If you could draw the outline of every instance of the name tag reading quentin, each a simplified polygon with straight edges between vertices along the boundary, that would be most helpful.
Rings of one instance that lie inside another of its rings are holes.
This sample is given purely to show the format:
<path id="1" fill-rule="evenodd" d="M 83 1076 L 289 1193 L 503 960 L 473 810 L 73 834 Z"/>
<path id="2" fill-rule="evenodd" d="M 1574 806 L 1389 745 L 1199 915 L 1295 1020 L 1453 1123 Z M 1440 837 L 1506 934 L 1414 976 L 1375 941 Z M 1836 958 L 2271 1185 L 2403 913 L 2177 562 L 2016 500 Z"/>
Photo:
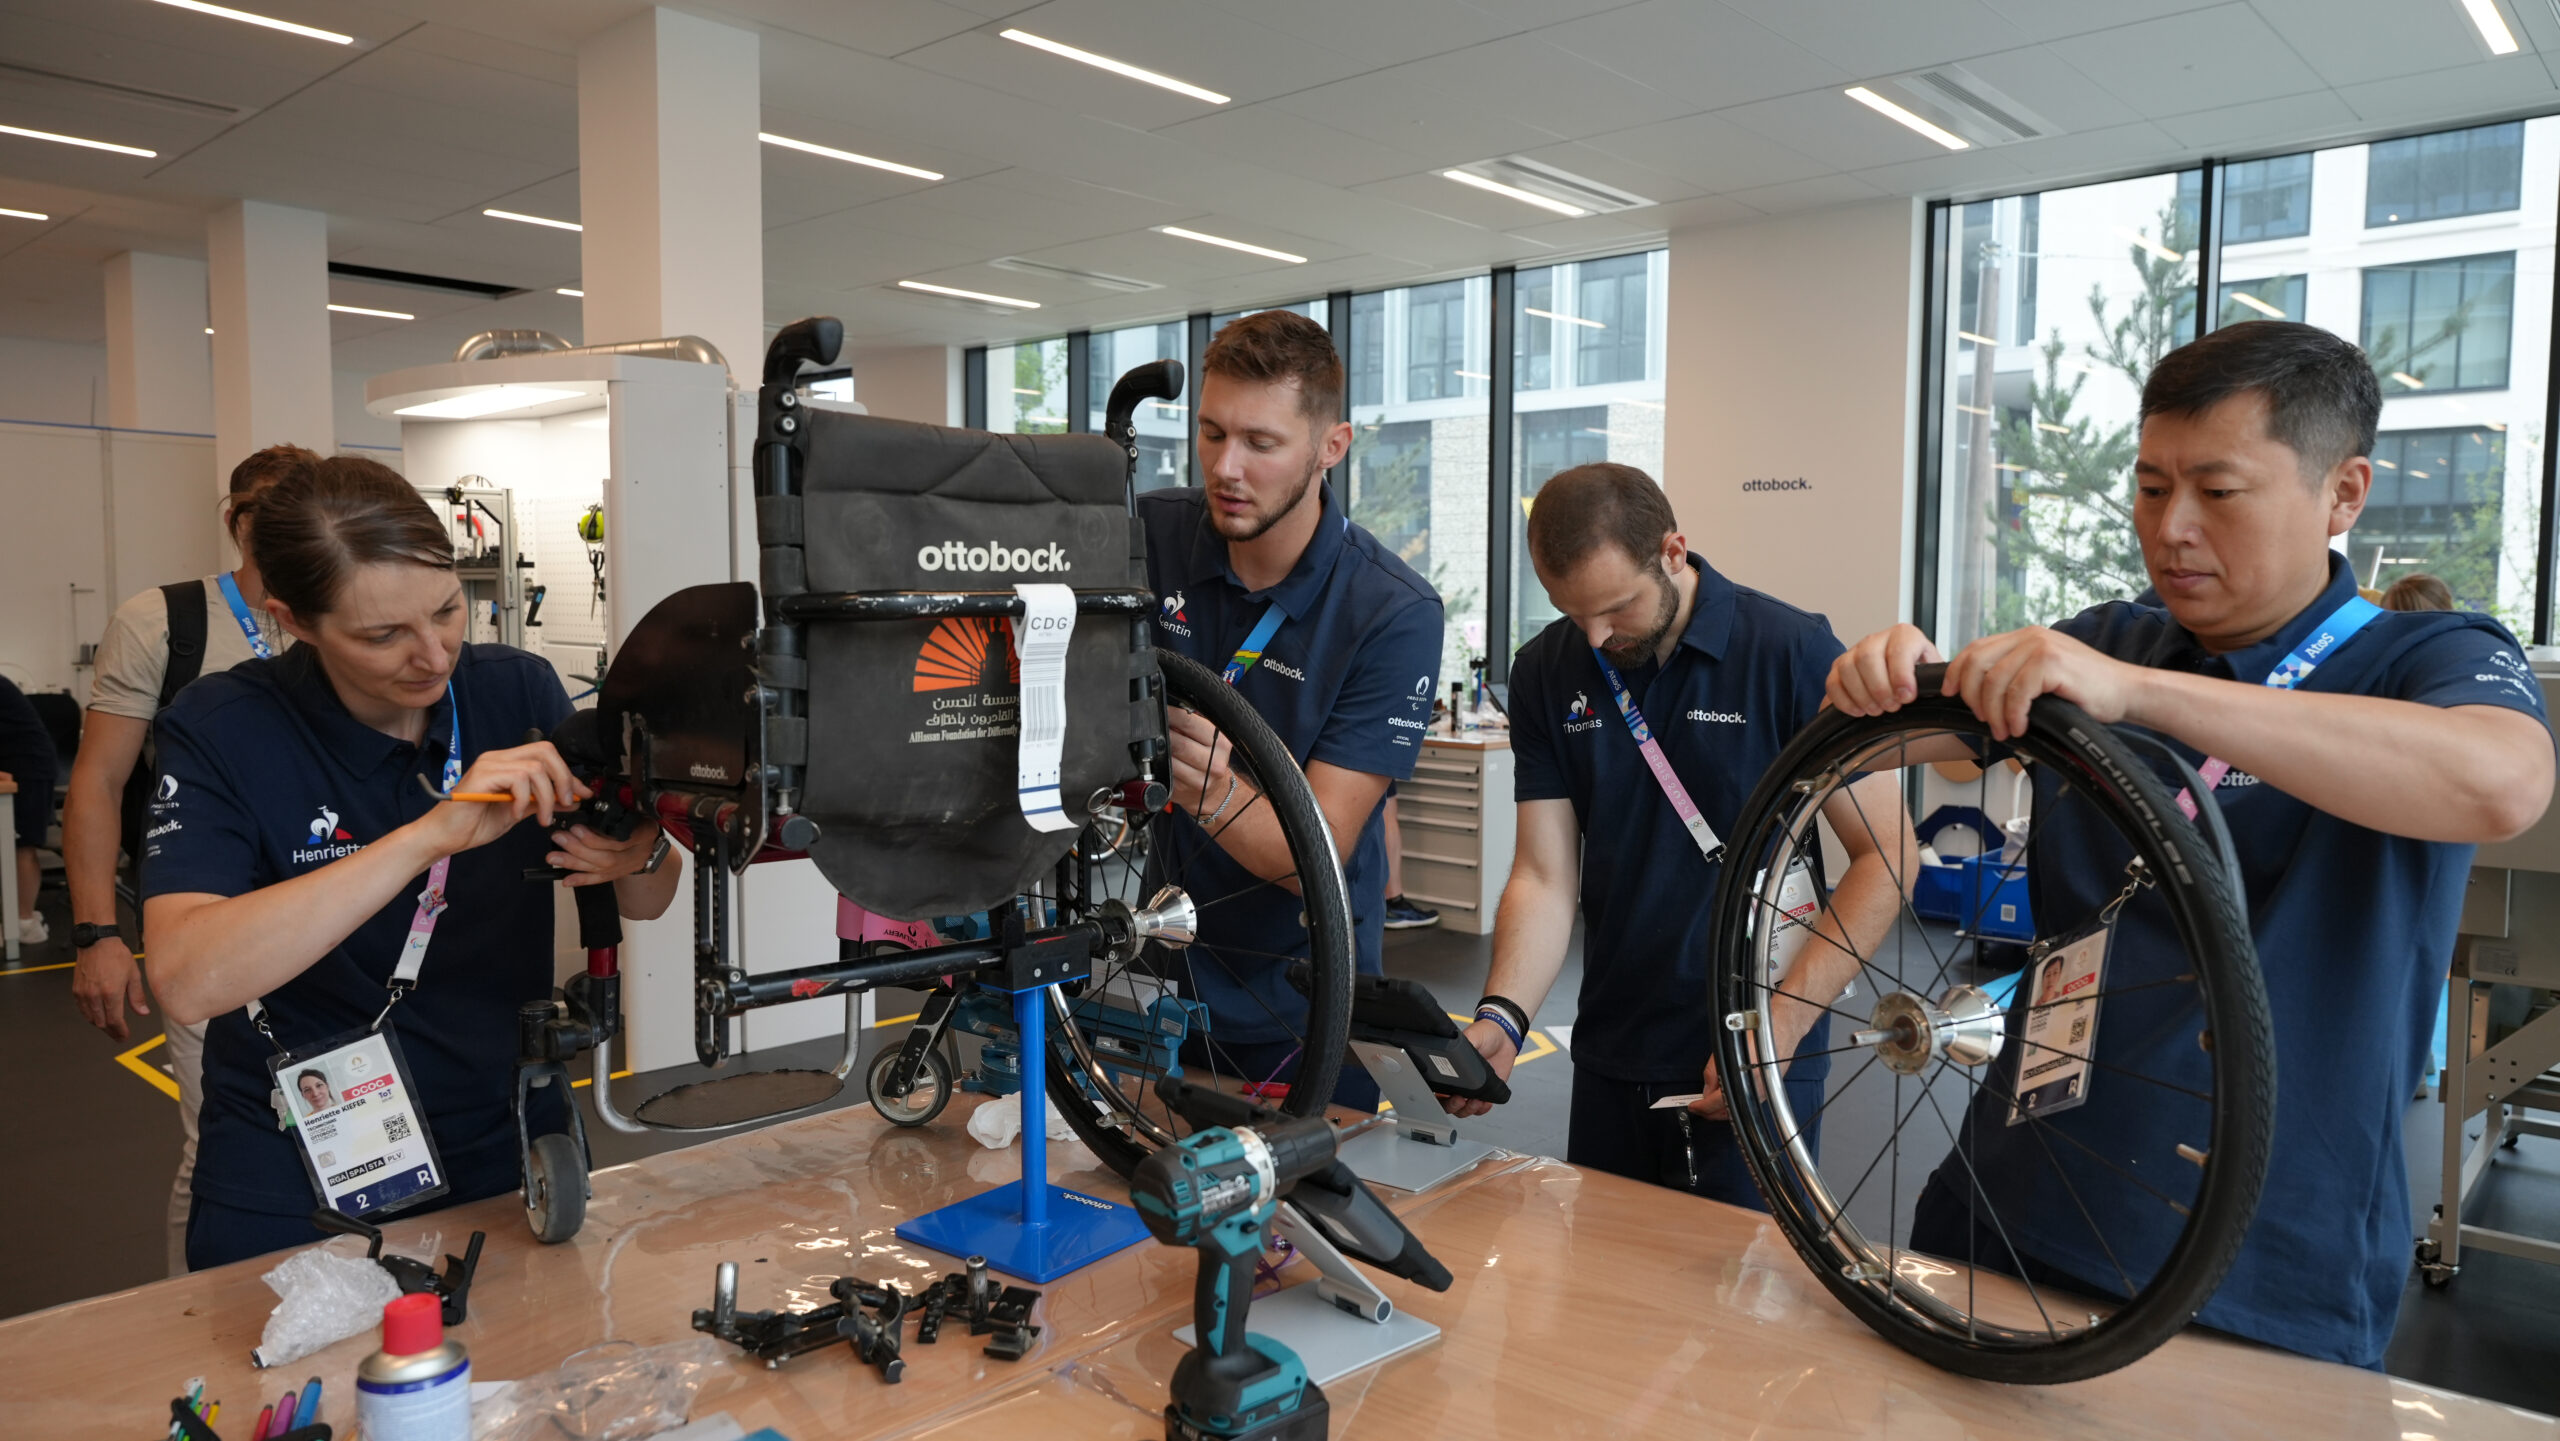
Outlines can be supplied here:
<path id="1" fill-rule="evenodd" d="M 1076 619 L 1076 597 L 1071 587 L 1053 583 L 1017 583 L 1014 588 L 1024 601 L 1025 613 L 1013 628 L 1020 673 L 1021 716 L 1018 740 L 1017 784 L 1020 808 L 1027 823 L 1044 832 L 1072 829 L 1082 822 L 1065 814 L 1059 789 L 1066 718 L 1064 699 L 1065 662 Z"/>
<path id="2" fill-rule="evenodd" d="M 268 1060 L 313 1188 L 327 1207 L 358 1217 L 400 1210 L 446 1192 L 448 1183 L 392 1030 L 367 1028 Z"/>

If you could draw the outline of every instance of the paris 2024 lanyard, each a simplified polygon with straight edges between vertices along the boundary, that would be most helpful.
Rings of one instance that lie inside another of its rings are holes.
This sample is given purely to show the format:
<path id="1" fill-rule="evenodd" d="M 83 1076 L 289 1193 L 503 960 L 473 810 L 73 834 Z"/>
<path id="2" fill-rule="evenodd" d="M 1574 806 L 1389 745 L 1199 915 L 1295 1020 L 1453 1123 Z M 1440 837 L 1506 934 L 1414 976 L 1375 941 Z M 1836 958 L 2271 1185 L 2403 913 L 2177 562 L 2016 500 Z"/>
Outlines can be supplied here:
<path id="1" fill-rule="evenodd" d="M 449 1186 L 394 1030 L 384 1025 L 393 1007 L 415 986 L 438 920 L 447 907 L 446 888 L 451 856 L 433 862 L 392 978 L 385 1007 L 370 1024 L 290 1052 L 276 1041 L 261 1000 L 247 1006 L 252 1022 L 276 1050 L 267 1063 L 276 1084 L 271 1098 L 281 1127 L 295 1132 L 308 1178 L 323 1205 L 353 1216 L 389 1214 L 443 1194 Z M 442 790 L 449 794 L 461 780 L 462 752 L 457 699 L 448 683 L 450 745 L 442 767 Z"/>
<path id="2" fill-rule="evenodd" d="M 2271 689 L 2290 690 L 2299 687 L 2314 671 L 2382 612 L 2381 607 L 2359 595 L 2352 595 L 2314 627 L 2311 633 L 2268 673 L 2262 684 Z M 2232 769 L 2230 762 L 2208 755 L 2197 769 L 2206 791 L 2211 792 Z M 2183 787 L 2176 801 L 2187 819 L 2193 822 L 2200 815 L 2197 799 Z"/>

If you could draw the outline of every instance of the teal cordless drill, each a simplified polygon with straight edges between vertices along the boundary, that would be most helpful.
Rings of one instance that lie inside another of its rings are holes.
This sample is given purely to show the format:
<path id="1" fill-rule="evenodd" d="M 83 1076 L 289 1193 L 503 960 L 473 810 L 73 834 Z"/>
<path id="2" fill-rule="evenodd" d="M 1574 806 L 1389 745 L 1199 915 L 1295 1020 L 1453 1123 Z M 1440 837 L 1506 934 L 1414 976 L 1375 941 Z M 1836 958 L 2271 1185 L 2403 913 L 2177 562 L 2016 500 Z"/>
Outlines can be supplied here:
<path id="1" fill-rule="evenodd" d="M 1157 1087 L 1171 1108 L 1201 1129 L 1142 1161 L 1130 1180 L 1133 1201 L 1153 1236 L 1165 1244 L 1195 1248 L 1202 1256 L 1195 1288 L 1196 1346 L 1177 1364 L 1165 1413 L 1168 1441 L 1317 1441 L 1329 1433 L 1329 1403 L 1294 1352 L 1274 1339 L 1247 1333 L 1247 1312 L 1267 1229 L 1283 1199 L 1301 1208 L 1346 1253 L 1437 1291 L 1447 1289 L 1452 1277 L 1336 1158 L 1333 1128 L 1322 1118 L 1289 1118 L 1236 1097 L 1167 1077 Z"/>

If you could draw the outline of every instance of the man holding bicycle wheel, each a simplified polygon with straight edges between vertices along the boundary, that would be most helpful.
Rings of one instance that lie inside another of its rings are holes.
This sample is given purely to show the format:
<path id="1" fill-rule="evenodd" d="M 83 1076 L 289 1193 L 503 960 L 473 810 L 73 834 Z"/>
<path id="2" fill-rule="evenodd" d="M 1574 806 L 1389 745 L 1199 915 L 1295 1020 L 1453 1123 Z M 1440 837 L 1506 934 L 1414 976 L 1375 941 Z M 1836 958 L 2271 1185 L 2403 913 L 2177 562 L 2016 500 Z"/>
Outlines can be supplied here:
<path id="1" fill-rule="evenodd" d="M 1497 1074 L 1508 1077 L 1532 1017 L 1561 970 L 1578 910 L 1585 929 L 1567 1154 L 1570 1162 L 1751 1207 L 1761 1203 L 1733 1137 L 1712 1056 L 1717 1016 L 1708 991 L 1710 909 L 1722 870 L 1721 841 L 1761 775 L 1820 706 L 1823 677 L 1840 648 L 1825 620 L 1728 580 L 1688 547 L 1660 487 L 1635 467 L 1602 462 L 1561 471 L 1537 491 L 1527 530 L 1531 562 L 1560 616 L 1514 658 L 1511 707 L 1518 843 L 1499 911 L 1488 991 L 1467 1034 Z M 1858 974 L 1859 960 L 1894 923 L 1917 850 L 1892 776 L 1862 778 L 1823 808 L 1850 861 L 1828 901 L 1815 871 L 1789 876 L 1797 919 L 1811 922 L 1772 1018 L 1789 1065 L 1785 1084 L 1817 1118 L 1829 1066 L 1826 1009 Z M 1448 1101 L 1453 1114 L 1481 1114 L 1487 1102 Z"/>
<path id="2" fill-rule="evenodd" d="M 2354 576 L 2329 542 L 2353 527 L 2368 497 L 2381 394 L 2366 355 L 2344 339 L 2298 322 L 2254 321 L 2227 327 L 2164 357 L 2145 385 L 2132 519 L 2160 604 L 2109 603 L 2057 624 L 1984 637 L 1959 651 L 1943 681 L 2002 741 L 2023 733 L 2035 698 L 2059 694 L 2100 722 L 2147 728 L 2171 739 L 2213 792 L 2231 834 L 2272 1016 L 2277 1078 L 2274 1140 L 2259 1209 L 2202 1323 L 2307 1355 L 2377 1368 L 2393 1329 L 2412 1237 L 2400 1118 L 2423 1065 L 2474 845 L 2519 835 L 2544 813 L 2556 764 L 2540 691 L 2511 632 L 2484 614 L 2384 612 L 2357 597 Z M 1910 1246 L 1944 1256 L 2015 1257 L 2028 1273 L 2107 1295 L 2130 1258 L 2099 1254 L 2107 1234 L 2141 1233 L 2149 1200 L 2132 1184 L 2079 1187 L 2082 1216 L 2024 1202 L 2048 1166 L 2038 1133 L 2083 1128 L 2115 1154 L 2172 1156 L 2184 1138 L 2109 1063 L 2141 1041 L 2099 1023 L 2089 1076 L 2090 1104 L 2035 1126 L 2004 1125 L 1988 1085 L 1966 1120 L 1969 1175 L 1938 1171 L 1919 1199 Z M 1914 667 L 1941 658 L 1922 632 L 1902 624 L 1862 639 L 1833 665 L 1826 699 L 1848 715 L 1882 715 L 1918 698 Z M 2106 887 L 2099 856 L 2038 841 L 2028 865 L 2042 887 Z M 1976 1202 L 2006 1220 L 2004 1237 L 1984 1236 Z"/>

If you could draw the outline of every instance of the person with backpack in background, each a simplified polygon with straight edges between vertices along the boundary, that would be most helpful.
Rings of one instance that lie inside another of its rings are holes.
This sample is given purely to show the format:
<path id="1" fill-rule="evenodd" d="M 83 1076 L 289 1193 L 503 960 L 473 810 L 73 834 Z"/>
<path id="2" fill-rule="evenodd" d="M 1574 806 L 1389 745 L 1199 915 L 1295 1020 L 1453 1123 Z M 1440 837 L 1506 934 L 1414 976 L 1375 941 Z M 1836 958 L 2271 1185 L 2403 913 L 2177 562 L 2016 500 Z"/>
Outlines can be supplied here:
<path id="1" fill-rule="evenodd" d="M 265 607 L 266 593 L 249 548 L 257 493 L 274 481 L 322 459 L 300 446 L 278 445 L 251 454 L 232 470 L 223 524 L 242 559 L 238 570 L 147 589 L 126 600 L 112 615 L 96 655 L 93 685 L 64 810 L 64 850 L 76 961 L 72 993 L 85 1018 L 119 1044 L 129 1037 L 126 1009 L 148 1016 L 151 1000 L 135 949 L 119 929 L 117 878 L 120 851 L 135 856 L 137 875 L 161 781 L 147 749 L 154 717 L 194 678 L 284 650 L 289 638 Z M 202 1092 L 201 1073 L 204 1026 L 165 1024 L 166 1058 L 179 1089 L 183 1146 L 171 1196 L 167 1255 L 170 1275 L 182 1274 Z"/>

